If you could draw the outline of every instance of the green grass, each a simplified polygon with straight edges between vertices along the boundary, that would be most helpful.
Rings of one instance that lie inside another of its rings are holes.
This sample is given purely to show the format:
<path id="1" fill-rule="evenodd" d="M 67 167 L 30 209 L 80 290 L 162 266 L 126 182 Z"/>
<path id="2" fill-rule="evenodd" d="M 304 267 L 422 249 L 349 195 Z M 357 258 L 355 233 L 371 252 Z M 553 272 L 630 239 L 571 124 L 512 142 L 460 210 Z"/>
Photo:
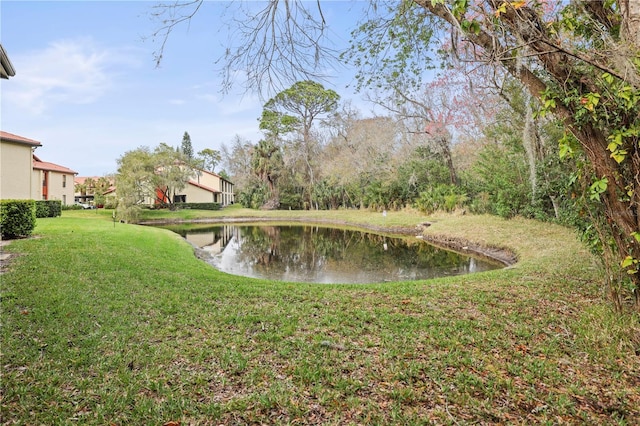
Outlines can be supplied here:
<path id="1" fill-rule="evenodd" d="M 65 211 L 62 218 L 39 219 L 35 238 L 13 242 L 6 250 L 19 254 L 1 279 L 1 424 L 133 424 L 160 425 L 175 420 L 184 425 L 251 424 L 637 424 L 640 417 L 640 317 L 613 313 L 602 295 L 599 266 L 568 228 L 521 219 L 505 220 L 487 216 L 442 216 L 426 218 L 411 212 L 389 212 L 388 216 L 364 212 L 260 212 L 234 208 L 218 212 L 181 211 L 168 217 L 186 219 L 226 216 L 319 220 L 383 227 L 409 227 L 430 220 L 429 234 L 470 240 L 485 246 L 510 247 L 521 259 L 516 266 L 492 272 L 434 280 L 373 285 L 317 285 L 262 281 L 223 274 L 194 258 L 190 245 L 166 230 L 111 222 L 111 211 Z M 165 212 L 146 212 L 147 219 L 168 219 Z"/>

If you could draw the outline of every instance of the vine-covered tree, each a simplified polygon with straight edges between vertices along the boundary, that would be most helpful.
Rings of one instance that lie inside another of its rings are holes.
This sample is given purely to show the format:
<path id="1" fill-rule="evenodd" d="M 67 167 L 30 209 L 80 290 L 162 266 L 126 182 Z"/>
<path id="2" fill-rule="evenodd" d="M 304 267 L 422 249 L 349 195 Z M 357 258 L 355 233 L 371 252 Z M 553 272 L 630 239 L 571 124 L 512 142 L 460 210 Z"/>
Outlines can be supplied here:
<path id="1" fill-rule="evenodd" d="M 268 186 L 270 196 L 266 203 L 261 207 L 264 209 L 277 209 L 280 205 L 277 186 L 277 182 L 282 172 L 283 163 L 280 149 L 271 138 L 266 140 L 261 140 L 253 149 L 251 161 L 251 167 L 256 176 L 265 184 Z"/>
<path id="2" fill-rule="evenodd" d="M 640 310 L 640 59 L 640 3 L 628 0 L 557 3 L 520 1 L 508 2 L 493 0 L 474 2 L 459 0 L 448 1 L 416 0 L 414 4 L 448 27 L 456 42 L 449 49 L 467 60 L 499 66 L 521 82 L 543 107 L 541 114 L 552 113 L 564 123 L 566 135 L 561 144 L 561 155 L 568 157 L 584 156 L 589 160 L 583 176 L 589 181 L 585 196 L 598 203 L 591 216 L 604 252 L 606 259 L 615 260 L 607 263 L 609 270 L 608 277 L 617 276 L 615 263 L 621 266 L 633 283 L 636 306 Z M 619 307 L 621 295 L 620 287 L 612 286 L 614 299 Z M 617 282 L 624 280 L 618 276 Z"/>

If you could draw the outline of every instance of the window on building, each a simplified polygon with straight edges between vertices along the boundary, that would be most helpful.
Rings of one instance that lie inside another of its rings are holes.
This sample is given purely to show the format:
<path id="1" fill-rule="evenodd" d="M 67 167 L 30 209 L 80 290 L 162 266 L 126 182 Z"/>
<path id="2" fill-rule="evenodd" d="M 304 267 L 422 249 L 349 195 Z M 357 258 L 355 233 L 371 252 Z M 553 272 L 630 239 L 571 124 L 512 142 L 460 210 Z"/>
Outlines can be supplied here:
<path id="1" fill-rule="evenodd" d="M 62 175 L 62 187 L 65 188 L 66 188 L 66 177 L 67 177 L 66 175 Z"/>

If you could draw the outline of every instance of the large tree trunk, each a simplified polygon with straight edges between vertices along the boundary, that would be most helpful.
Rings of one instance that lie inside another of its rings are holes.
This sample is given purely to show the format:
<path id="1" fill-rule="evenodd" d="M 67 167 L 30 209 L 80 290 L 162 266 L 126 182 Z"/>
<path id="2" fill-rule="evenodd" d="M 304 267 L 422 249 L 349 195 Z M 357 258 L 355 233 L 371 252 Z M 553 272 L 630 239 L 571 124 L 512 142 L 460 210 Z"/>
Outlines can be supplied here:
<path id="1" fill-rule="evenodd" d="M 622 30 L 622 38 L 632 45 L 637 47 L 640 46 L 640 2 L 637 0 L 625 0 L 620 2 L 623 17 Z"/>
<path id="2" fill-rule="evenodd" d="M 605 28 L 613 28 L 621 24 L 620 44 L 607 39 L 615 53 L 613 58 L 589 57 L 577 51 L 567 51 L 534 10 L 526 6 L 515 6 L 500 0 L 487 0 L 495 12 L 488 22 L 496 16 L 505 31 L 501 32 L 492 27 L 480 27 L 478 31 L 465 33 L 465 38 L 482 49 L 476 59 L 498 63 L 523 84 L 534 97 L 544 102 L 548 87 L 547 83 L 524 64 L 513 53 L 519 49 L 526 49 L 527 55 L 537 57 L 536 66 L 541 67 L 560 88 L 565 88 L 567 96 L 584 96 L 598 93 L 603 100 L 607 96 L 596 83 L 596 79 L 606 71 L 616 78 L 629 84 L 637 90 L 640 74 L 632 63 L 632 57 L 640 51 L 640 2 L 633 0 L 620 0 L 622 22 L 613 21 L 603 2 L 595 0 L 586 3 L 585 10 Z M 578 120 L 581 105 L 560 100 L 556 103 L 553 113 L 564 122 L 565 128 L 573 134 L 581 145 L 589 160 L 596 179 L 607 179 L 607 189 L 600 196 L 604 208 L 608 232 L 615 241 L 619 257 L 617 263 L 628 257 L 640 261 L 640 243 L 633 237 L 639 234 L 638 208 L 640 204 L 640 155 L 637 140 L 625 146 L 626 152 L 624 160 L 619 163 L 613 158 L 609 149 L 609 136 L 595 126 L 602 125 L 596 120 Z M 447 22 L 455 29 L 462 29 L 462 24 L 444 3 L 437 3 L 430 0 L 413 0 L 419 5 Z M 639 263 L 635 262 L 629 269 L 629 277 L 635 285 L 636 308 L 640 309 L 640 276 Z M 632 116 L 632 109 L 629 117 L 623 117 L 622 122 L 634 123 L 637 117 Z M 593 68 L 590 72 L 581 70 L 578 64 L 584 69 Z M 511 34 L 512 38 L 502 37 L 507 33 Z"/>

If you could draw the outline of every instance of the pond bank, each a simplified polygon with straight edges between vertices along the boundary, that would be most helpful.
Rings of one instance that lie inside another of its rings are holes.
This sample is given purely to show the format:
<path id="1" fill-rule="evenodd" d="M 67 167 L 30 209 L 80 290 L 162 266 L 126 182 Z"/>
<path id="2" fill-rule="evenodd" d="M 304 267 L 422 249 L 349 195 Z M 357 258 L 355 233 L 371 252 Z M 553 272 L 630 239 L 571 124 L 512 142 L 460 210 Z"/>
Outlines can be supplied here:
<path id="1" fill-rule="evenodd" d="M 514 266 L 519 258 L 511 248 L 493 246 L 476 242 L 462 238 L 429 233 L 427 229 L 431 226 L 431 222 L 422 222 L 413 227 L 405 226 L 385 226 L 358 223 L 335 219 L 301 218 L 257 217 L 219 217 L 217 218 L 189 219 L 159 219 L 142 221 L 138 224 L 151 226 L 158 225 L 185 224 L 216 224 L 267 223 L 285 223 L 289 222 L 326 225 L 355 228 L 379 233 L 409 236 L 415 236 L 437 247 L 480 258 L 500 263 L 506 266 Z M 200 259 L 204 255 L 196 250 L 196 254 Z"/>

